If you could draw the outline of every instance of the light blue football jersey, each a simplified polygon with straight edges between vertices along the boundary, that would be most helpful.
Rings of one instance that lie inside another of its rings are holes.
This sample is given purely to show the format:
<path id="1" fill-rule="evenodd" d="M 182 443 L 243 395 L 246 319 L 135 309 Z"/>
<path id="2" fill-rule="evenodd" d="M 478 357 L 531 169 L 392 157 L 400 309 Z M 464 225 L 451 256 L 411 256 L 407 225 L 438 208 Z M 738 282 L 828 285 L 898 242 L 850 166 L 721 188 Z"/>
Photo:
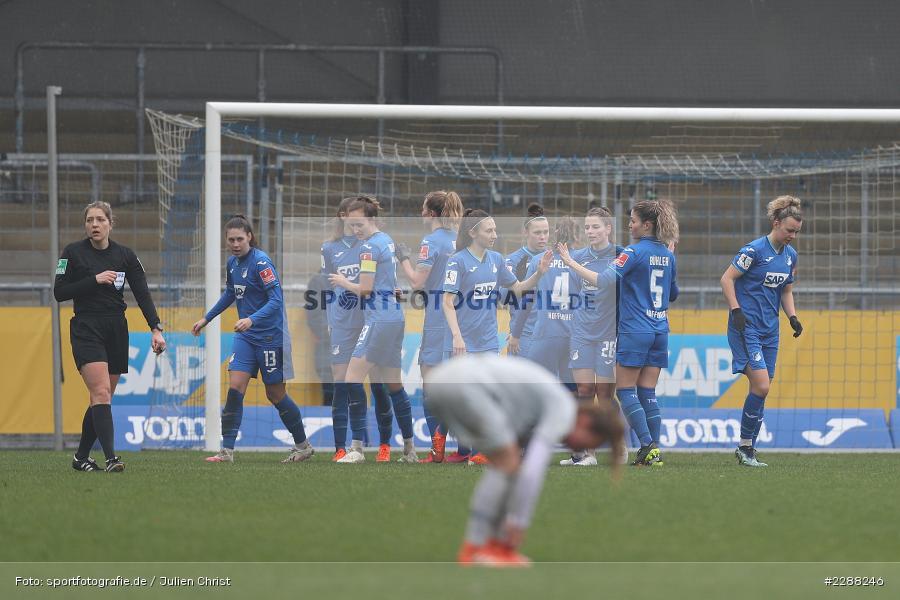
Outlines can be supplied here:
<path id="1" fill-rule="evenodd" d="M 798 257 L 796 250 L 790 245 L 785 246 L 780 253 L 775 251 L 767 236 L 763 236 L 742 247 L 730 263 L 743 274 L 735 282 L 736 298 L 746 318 L 747 326 L 762 334 L 777 335 L 779 326 L 779 312 L 781 305 L 781 295 L 785 286 L 794 282 Z"/>

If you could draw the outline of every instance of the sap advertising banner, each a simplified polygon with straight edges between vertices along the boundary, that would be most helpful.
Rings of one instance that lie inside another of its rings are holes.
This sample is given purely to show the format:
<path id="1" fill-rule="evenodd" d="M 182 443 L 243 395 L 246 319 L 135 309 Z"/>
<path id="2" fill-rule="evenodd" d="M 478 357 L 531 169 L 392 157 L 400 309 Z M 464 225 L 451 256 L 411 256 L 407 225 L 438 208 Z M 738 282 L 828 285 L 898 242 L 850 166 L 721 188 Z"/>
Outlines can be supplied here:
<path id="1" fill-rule="evenodd" d="M 879 410 L 846 411 L 821 409 L 799 410 L 773 409 L 767 411 L 758 443 L 760 448 L 799 449 L 893 448 L 893 444 L 883 412 Z M 183 413 L 174 408 L 113 405 L 117 447 L 125 450 L 160 447 L 201 447 L 205 421 L 201 415 Z M 669 409 L 662 412 L 661 448 L 707 449 L 736 447 L 740 437 L 740 410 L 712 409 L 701 410 Z M 244 411 L 238 447 L 286 448 L 293 443 L 274 410 L 267 406 L 247 406 Z M 315 447 L 333 447 L 331 408 L 318 407 L 302 407 L 307 436 Z M 422 408 L 413 408 L 414 430 L 417 446 L 425 450 L 430 444 Z M 369 435 L 372 443 L 378 440 L 374 412 L 369 410 Z M 402 447 L 402 439 L 395 423 L 391 441 L 393 447 Z M 900 419 L 894 410 L 895 433 Z M 456 443 L 451 437 L 447 447 L 454 448 Z"/>
<path id="2" fill-rule="evenodd" d="M 657 387 L 657 395 L 661 408 L 709 408 L 729 389 L 739 376 L 731 372 L 732 353 L 725 335 L 685 335 L 671 334 L 669 338 L 669 369 L 662 369 Z"/>
<path id="3" fill-rule="evenodd" d="M 205 376 L 205 343 L 204 336 L 194 337 L 189 333 L 165 333 L 170 350 L 157 356 L 151 350 L 151 333 L 129 333 L 129 368 L 127 373 L 122 375 L 115 392 L 115 404 L 148 405 L 154 400 L 159 401 L 159 394 L 164 394 L 167 403 L 180 404 L 187 400 L 199 387 Z M 225 358 L 229 357 L 234 333 L 221 333 L 221 356 Z M 154 391 L 157 395 L 154 399 Z"/>

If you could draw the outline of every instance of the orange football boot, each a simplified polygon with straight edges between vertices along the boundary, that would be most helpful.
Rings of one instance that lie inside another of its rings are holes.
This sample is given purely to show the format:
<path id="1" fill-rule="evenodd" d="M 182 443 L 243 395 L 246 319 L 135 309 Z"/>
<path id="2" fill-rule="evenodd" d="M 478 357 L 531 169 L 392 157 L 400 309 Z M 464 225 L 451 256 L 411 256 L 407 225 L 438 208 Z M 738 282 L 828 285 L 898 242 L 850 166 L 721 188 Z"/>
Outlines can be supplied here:
<path id="1" fill-rule="evenodd" d="M 376 458 L 376 462 L 390 462 L 391 458 L 390 454 L 392 450 L 388 444 L 380 444 Z"/>
<path id="2" fill-rule="evenodd" d="M 485 465 L 490 464 L 490 460 L 482 453 L 475 453 L 469 457 L 468 465 Z"/>

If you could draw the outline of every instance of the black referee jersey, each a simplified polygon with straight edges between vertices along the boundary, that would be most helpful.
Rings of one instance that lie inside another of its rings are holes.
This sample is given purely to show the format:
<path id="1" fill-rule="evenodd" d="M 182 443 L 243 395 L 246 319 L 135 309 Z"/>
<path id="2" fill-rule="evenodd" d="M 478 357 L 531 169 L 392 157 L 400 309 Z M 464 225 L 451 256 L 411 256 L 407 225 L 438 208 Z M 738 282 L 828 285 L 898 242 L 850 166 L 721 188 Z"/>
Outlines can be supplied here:
<path id="1" fill-rule="evenodd" d="M 58 262 L 53 293 L 58 302 L 73 299 L 75 316 L 110 317 L 124 317 L 126 307 L 123 290 L 126 279 L 151 330 L 161 324 L 149 291 L 143 267 L 136 255 L 131 249 L 110 240 L 107 249 L 98 250 L 87 239 L 67 245 Z M 98 284 L 94 276 L 105 271 L 115 271 L 117 275 L 114 284 Z"/>

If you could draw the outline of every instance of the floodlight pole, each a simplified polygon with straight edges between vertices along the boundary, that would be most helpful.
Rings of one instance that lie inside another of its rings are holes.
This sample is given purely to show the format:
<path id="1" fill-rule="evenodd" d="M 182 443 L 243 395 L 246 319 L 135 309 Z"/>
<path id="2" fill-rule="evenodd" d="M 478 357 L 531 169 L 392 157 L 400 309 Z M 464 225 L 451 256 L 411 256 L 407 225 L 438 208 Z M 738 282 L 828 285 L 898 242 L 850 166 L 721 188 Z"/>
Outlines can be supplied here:
<path id="1" fill-rule="evenodd" d="M 50 271 L 54 280 L 58 264 L 59 252 L 58 182 L 58 160 L 56 114 L 56 96 L 61 94 L 63 88 L 49 85 L 46 89 L 48 181 L 48 193 L 50 236 L 50 260 L 52 267 Z M 53 442 L 54 451 L 63 451 L 62 396 L 61 386 L 62 370 L 60 321 L 59 306 L 54 294 L 50 294 L 52 342 L 53 413 L 54 419 Z"/>

